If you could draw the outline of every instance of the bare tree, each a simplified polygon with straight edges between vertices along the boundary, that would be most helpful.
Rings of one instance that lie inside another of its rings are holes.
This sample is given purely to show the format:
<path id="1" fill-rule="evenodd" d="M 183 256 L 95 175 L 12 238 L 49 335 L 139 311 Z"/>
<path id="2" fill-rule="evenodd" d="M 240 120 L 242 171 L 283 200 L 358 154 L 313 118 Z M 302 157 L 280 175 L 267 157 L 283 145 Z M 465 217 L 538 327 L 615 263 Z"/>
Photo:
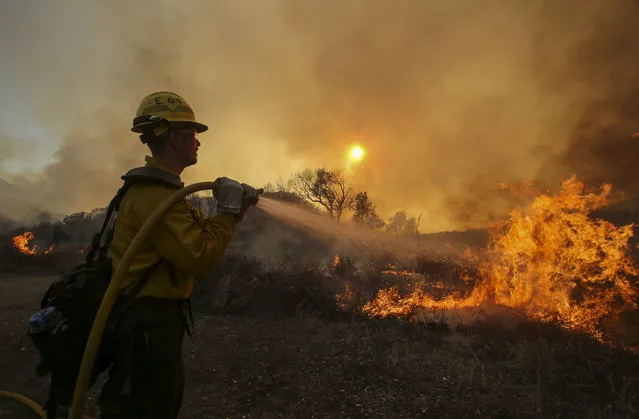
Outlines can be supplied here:
<path id="1" fill-rule="evenodd" d="M 351 186 L 347 183 L 341 171 L 320 168 L 315 170 L 307 169 L 303 170 L 293 175 L 290 181 L 291 188 L 295 193 L 311 202 L 320 205 L 328 212 L 331 217 L 335 218 L 339 221 L 344 211 L 354 207 L 354 193 Z"/>
<path id="2" fill-rule="evenodd" d="M 268 193 L 272 193 L 277 192 L 277 188 L 276 187 L 273 183 L 269 182 L 263 186 L 264 192 Z"/>

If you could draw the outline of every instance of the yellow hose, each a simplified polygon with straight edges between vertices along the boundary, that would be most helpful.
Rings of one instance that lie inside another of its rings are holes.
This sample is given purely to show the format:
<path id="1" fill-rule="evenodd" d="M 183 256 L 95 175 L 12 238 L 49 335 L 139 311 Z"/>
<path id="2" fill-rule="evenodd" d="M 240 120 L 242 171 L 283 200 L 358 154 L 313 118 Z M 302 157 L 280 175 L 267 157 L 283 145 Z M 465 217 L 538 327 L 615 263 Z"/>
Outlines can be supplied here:
<path id="1" fill-rule="evenodd" d="M 42 419 L 46 419 L 47 416 L 45 411 L 35 402 L 25 396 L 19 394 L 4 390 L 0 390 L 0 397 L 3 397 L 15 400 L 27 406 L 39 415 Z"/>
<path id="2" fill-rule="evenodd" d="M 85 349 L 76 383 L 72 406 L 68 419 L 81 419 L 84 407 L 86 395 L 95 360 L 101 341 L 103 332 L 109 315 L 119 291 L 121 282 L 128 270 L 140 246 L 146 238 L 150 230 L 177 201 L 192 193 L 203 190 L 212 190 L 215 184 L 214 182 L 200 182 L 188 186 L 175 192 L 158 206 L 144 223 L 133 239 L 124 255 L 113 276 L 96 315 Z M 24 396 L 12 392 L 0 391 L 0 396 L 12 398 L 30 407 L 46 419 L 46 414 L 38 404 Z"/>
<path id="3" fill-rule="evenodd" d="M 104 328 L 108 317 L 119 291 L 121 282 L 128 270 L 140 246 L 144 241 L 151 229 L 177 201 L 194 192 L 202 190 L 213 189 L 215 182 L 200 182 L 181 189 L 175 192 L 155 209 L 134 237 L 118 266 L 113 276 L 98 310 L 86 346 L 76 384 L 74 396 L 69 419 L 80 419 L 84 408 L 85 399 L 96 355 L 100 345 Z"/>

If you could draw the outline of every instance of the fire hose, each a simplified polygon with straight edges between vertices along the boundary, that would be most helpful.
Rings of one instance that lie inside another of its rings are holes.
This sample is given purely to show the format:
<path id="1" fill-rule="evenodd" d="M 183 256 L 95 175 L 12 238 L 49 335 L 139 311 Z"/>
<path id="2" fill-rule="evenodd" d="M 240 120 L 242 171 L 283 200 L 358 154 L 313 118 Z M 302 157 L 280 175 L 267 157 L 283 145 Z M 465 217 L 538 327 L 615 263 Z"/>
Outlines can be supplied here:
<path id="1" fill-rule="evenodd" d="M 183 188 L 175 192 L 161 203 L 151 214 L 134 237 L 119 264 L 112 278 L 101 303 L 92 326 L 86 345 L 76 383 L 72 405 L 68 419 L 81 419 L 84 407 L 90 379 L 93 369 L 96 356 L 101 343 L 103 332 L 105 328 L 109 314 L 118 295 L 121 283 L 140 247 L 147 237 L 152 228 L 177 201 L 195 192 L 206 190 L 214 190 L 216 182 L 199 182 Z M 46 419 L 46 413 L 37 403 L 23 395 L 7 391 L 0 390 L 0 396 L 12 399 L 22 403 L 36 412 L 41 418 Z M 255 198 L 249 205 L 253 205 L 258 202 Z M 264 190 L 258 188 L 257 193 L 261 194 Z"/>

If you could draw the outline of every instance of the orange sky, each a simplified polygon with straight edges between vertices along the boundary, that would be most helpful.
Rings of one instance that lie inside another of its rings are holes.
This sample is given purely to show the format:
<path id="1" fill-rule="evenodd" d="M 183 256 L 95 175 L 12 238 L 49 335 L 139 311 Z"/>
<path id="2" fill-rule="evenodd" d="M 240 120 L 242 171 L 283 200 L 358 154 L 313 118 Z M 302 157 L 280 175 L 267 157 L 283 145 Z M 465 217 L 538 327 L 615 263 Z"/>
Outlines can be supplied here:
<path id="1" fill-rule="evenodd" d="M 201 136 L 200 163 L 183 174 L 187 183 L 227 176 L 260 186 L 308 166 L 344 167 L 351 144 L 362 144 L 367 156 L 349 171 L 358 189 L 366 189 L 385 217 L 400 207 L 421 215 L 423 231 L 465 228 L 483 224 L 503 211 L 503 200 L 495 184 L 533 178 L 558 180 L 571 171 L 595 166 L 599 178 L 624 182 L 618 153 L 604 161 L 601 153 L 584 154 L 575 163 L 574 150 L 632 135 L 638 131 L 639 9 L 634 1 L 619 1 L 613 6 L 594 0 L 539 1 L 453 0 L 447 2 L 366 0 L 326 1 L 271 0 L 267 2 L 230 1 L 154 1 L 154 6 L 126 1 L 95 3 L 25 1 L 4 6 L 0 22 L 1 73 L 0 88 L 4 111 L 0 116 L 0 176 L 23 188 L 23 197 L 4 197 L 1 211 L 10 212 L 27 200 L 40 209 L 64 213 L 105 205 L 118 187 L 120 174 L 143 161 L 145 149 L 128 129 L 138 103 L 149 91 L 169 89 L 183 95 L 211 130 Z"/>

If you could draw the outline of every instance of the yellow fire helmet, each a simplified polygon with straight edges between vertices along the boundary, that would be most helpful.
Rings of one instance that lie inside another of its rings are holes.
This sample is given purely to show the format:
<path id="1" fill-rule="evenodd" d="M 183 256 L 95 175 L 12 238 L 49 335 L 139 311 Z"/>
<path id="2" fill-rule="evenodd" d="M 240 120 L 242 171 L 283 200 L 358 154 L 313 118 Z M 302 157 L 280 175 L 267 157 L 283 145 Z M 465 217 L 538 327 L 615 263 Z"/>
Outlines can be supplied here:
<path id="1" fill-rule="evenodd" d="M 193 126 L 199 134 L 208 130 L 207 126 L 201 123 L 197 122 L 194 112 L 188 103 L 180 96 L 172 92 L 166 91 L 161 91 L 149 94 L 142 100 L 138 108 L 131 130 L 137 133 L 143 133 L 144 131 L 153 130 L 156 135 L 160 135 L 165 132 L 172 126 Z"/>

